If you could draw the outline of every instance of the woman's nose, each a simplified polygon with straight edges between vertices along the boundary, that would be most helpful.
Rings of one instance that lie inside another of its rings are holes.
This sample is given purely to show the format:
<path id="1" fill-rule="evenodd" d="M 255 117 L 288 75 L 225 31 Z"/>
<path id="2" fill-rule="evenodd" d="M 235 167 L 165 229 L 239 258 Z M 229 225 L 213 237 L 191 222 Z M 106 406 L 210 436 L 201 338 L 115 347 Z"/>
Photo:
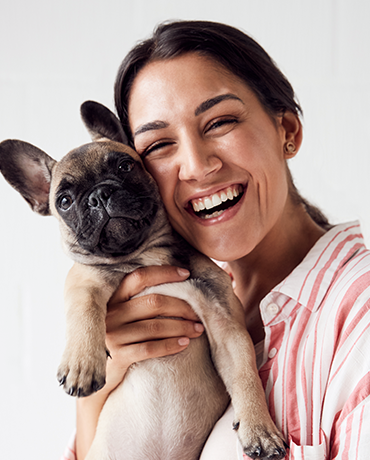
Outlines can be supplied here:
<path id="1" fill-rule="evenodd" d="M 218 171 L 222 166 L 222 162 L 215 152 L 210 149 L 209 146 L 203 146 L 193 141 L 188 141 L 181 146 L 181 153 L 179 156 L 179 179 L 183 181 L 196 180 L 201 180 Z"/>

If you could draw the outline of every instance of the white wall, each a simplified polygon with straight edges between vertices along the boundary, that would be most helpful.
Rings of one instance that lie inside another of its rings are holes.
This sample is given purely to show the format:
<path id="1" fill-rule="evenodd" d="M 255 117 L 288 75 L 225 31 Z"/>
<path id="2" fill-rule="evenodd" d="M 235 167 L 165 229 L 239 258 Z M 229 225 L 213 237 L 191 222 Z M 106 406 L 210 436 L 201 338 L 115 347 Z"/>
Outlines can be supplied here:
<path id="1" fill-rule="evenodd" d="M 90 140 L 79 118 L 79 106 L 85 99 L 95 99 L 113 108 L 113 83 L 120 60 L 136 41 L 149 35 L 154 25 L 165 19 L 207 19 L 225 22 L 243 29 L 256 38 L 274 58 L 294 86 L 305 113 L 304 124 L 305 139 L 298 157 L 291 162 L 298 187 L 304 195 L 323 208 L 334 223 L 360 218 L 368 244 L 370 240 L 370 110 L 370 3 L 360 0 L 186 0 L 63 0 L 0 0 L 0 139 L 19 138 L 35 144 L 59 160 L 71 148 Z M 70 263 L 61 251 L 56 221 L 34 215 L 18 195 L 0 177 L 0 287 L 1 291 L 0 316 L 0 456 L 8 460 L 31 459 L 58 459 L 74 426 L 74 401 L 59 388 L 55 376 L 64 343 L 64 319 L 62 301 L 63 282 Z"/>

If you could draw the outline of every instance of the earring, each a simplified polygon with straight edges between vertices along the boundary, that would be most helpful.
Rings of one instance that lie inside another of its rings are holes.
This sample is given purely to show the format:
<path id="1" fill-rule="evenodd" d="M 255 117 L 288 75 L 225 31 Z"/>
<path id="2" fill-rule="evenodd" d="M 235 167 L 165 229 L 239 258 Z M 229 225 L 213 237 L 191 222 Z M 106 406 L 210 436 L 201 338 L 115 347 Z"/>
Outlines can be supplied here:
<path id="1" fill-rule="evenodd" d="M 294 143 L 290 141 L 285 144 L 284 149 L 285 153 L 289 155 L 292 155 L 296 153 L 296 147 Z"/>

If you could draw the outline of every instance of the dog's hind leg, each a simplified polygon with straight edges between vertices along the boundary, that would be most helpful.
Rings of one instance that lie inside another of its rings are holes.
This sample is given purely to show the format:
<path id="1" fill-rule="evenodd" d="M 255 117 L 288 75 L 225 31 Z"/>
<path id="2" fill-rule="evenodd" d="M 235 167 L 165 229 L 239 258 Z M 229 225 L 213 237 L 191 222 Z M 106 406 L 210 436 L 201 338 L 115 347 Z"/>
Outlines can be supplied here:
<path id="1" fill-rule="evenodd" d="M 233 428 L 237 433 L 244 452 L 251 458 L 259 458 L 280 459 L 285 457 L 284 442 L 281 435 L 275 426 L 268 411 L 264 391 L 257 370 L 253 343 L 245 329 L 233 320 L 216 320 L 212 318 L 209 325 L 205 322 L 205 328 L 211 330 L 209 337 L 214 362 L 222 378 L 231 397 L 235 413 Z"/>

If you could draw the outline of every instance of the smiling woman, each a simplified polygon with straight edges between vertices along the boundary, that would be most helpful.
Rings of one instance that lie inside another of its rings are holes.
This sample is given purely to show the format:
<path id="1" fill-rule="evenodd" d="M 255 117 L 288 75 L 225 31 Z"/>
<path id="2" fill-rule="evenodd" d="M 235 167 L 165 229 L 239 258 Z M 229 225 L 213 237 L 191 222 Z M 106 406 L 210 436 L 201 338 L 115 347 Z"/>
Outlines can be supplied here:
<path id="1" fill-rule="evenodd" d="M 288 81 L 264 50 L 250 37 L 239 30 L 223 24 L 200 21 L 192 21 L 189 34 L 188 22 L 177 22 L 159 26 L 152 38 L 141 43 L 130 52 L 123 61 L 117 76 L 115 90 L 115 101 L 117 110 L 129 139 L 133 146 L 133 141 L 128 114 L 128 100 L 131 93 L 131 87 L 139 71 L 148 64 L 152 62 L 172 59 L 190 52 L 195 52 L 200 56 L 210 58 L 212 63 L 218 66 L 218 71 L 231 74 L 245 83 L 253 92 L 269 115 L 276 116 L 288 112 L 299 115 L 302 111 L 295 98 L 293 89 Z M 290 195 L 296 204 L 303 204 L 309 214 L 322 228 L 329 228 L 329 224 L 326 218 L 319 209 L 309 203 L 298 193 L 288 169 Z M 227 97 L 237 97 L 237 95 L 217 95 L 210 101 L 204 101 L 197 110 L 201 111 Z M 163 126 L 163 122 L 155 121 L 155 127 Z M 225 120 L 217 123 L 215 127 L 220 123 L 233 122 Z"/>
<path id="2" fill-rule="evenodd" d="M 298 151 L 301 140 L 301 126 L 297 117 L 289 112 L 274 118 L 266 112 L 258 99 L 244 82 L 210 59 L 193 53 L 163 61 L 153 61 L 139 72 L 132 86 L 129 102 L 129 118 L 134 136 L 135 150 L 144 157 L 145 165 L 157 182 L 172 224 L 177 231 L 199 250 L 209 256 L 221 260 L 231 260 L 249 254 L 272 229 L 280 218 L 281 224 L 291 226 L 291 220 L 280 217 L 291 209 L 287 202 L 288 184 L 284 146 L 289 141 L 294 141 Z M 192 211 L 192 204 L 203 200 L 206 207 L 229 189 L 236 192 L 242 191 L 239 200 L 232 200 L 229 207 L 219 214 L 209 214 L 207 220 Z M 233 251 L 227 241 L 231 238 L 238 241 Z M 152 126 L 155 122 L 156 128 L 142 131 L 142 127 Z M 249 222 L 248 228 L 243 222 Z"/>
<path id="3" fill-rule="evenodd" d="M 321 212 L 299 195 L 286 162 L 298 153 L 302 142 L 301 109 L 295 100 L 292 87 L 265 51 L 249 36 L 227 25 L 201 21 L 166 23 L 158 27 L 151 38 L 135 46 L 122 63 L 117 76 L 115 91 L 116 107 L 127 137 L 156 181 L 172 226 L 199 251 L 216 260 L 225 261 L 244 309 L 240 317 L 254 341 L 260 373 L 272 417 L 288 443 L 291 459 L 366 458 L 370 445 L 368 434 L 370 427 L 370 358 L 367 350 L 370 337 L 370 253 L 365 247 L 358 223 L 331 226 Z M 188 306 L 178 299 L 159 296 L 132 298 L 147 286 L 176 281 L 187 276 L 175 267 L 147 267 L 126 277 L 110 303 L 107 319 L 107 339 L 113 358 L 108 364 L 108 381 L 106 387 L 94 396 L 77 401 L 77 454 L 79 460 L 84 458 L 94 437 L 98 416 L 107 396 L 122 380 L 128 367 L 136 361 L 181 352 L 202 330 Z M 230 407 L 215 427 L 203 450 L 201 460 L 233 460 L 243 458 L 240 448 L 230 428 L 234 410 Z M 158 316 L 182 317 L 185 321 L 161 320 L 160 337 L 152 332 Z"/>

